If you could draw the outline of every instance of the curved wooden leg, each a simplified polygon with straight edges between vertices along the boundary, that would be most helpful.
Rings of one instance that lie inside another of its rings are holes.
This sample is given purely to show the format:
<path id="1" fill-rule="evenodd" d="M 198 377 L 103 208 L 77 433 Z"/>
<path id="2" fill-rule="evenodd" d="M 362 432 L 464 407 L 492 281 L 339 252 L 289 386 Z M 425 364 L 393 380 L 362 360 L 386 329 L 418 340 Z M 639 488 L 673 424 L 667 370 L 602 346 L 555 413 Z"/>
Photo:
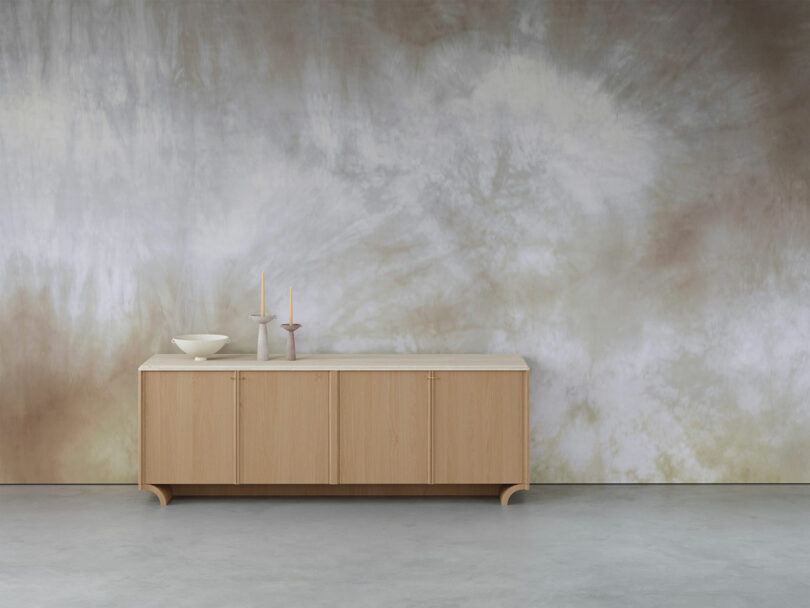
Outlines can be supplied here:
<path id="1" fill-rule="evenodd" d="M 172 499 L 173 495 L 172 490 L 170 485 L 159 485 L 143 484 L 141 489 L 150 490 L 157 496 L 161 506 L 167 506 Z"/>
<path id="2" fill-rule="evenodd" d="M 530 484 L 516 484 L 514 485 L 506 485 L 501 488 L 500 495 L 500 501 L 502 506 L 507 506 L 510 499 L 512 495 L 516 492 L 520 490 L 530 490 Z"/>

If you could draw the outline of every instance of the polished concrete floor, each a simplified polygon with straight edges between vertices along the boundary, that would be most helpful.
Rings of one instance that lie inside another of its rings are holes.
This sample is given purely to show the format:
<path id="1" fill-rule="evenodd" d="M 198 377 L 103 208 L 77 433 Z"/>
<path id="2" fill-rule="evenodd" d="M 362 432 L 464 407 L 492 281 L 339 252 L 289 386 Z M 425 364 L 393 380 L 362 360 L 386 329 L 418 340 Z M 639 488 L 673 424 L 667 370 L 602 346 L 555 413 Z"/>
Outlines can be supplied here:
<path id="1" fill-rule="evenodd" d="M 0 603 L 1 607 L 184 606 L 350 606 L 371 607 L 408 606 L 623 606 L 808 606 L 810 595 L 810 486 L 758 486 L 533 486 L 532 491 L 516 494 L 510 507 L 501 507 L 495 499 L 387 498 L 178 498 L 168 507 L 160 508 L 154 495 L 131 486 L 0 486 Z"/>

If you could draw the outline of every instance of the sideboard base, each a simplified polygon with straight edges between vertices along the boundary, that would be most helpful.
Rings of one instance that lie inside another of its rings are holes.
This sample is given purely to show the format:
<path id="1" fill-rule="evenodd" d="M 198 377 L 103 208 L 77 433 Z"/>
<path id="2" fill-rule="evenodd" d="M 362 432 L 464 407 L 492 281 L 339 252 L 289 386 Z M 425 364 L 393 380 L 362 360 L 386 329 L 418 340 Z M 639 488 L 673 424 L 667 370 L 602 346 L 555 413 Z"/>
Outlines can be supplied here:
<path id="1" fill-rule="evenodd" d="M 139 489 L 144 490 L 148 490 L 154 493 L 162 506 L 167 506 L 171 501 L 173 496 L 172 487 L 171 485 L 160 485 L 142 484 Z"/>
<path id="2" fill-rule="evenodd" d="M 531 485 L 523 483 L 522 484 L 518 484 L 501 486 L 501 489 L 499 495 L 501 504 L 504 506 L 507 506 L 512 495 L 516 492 L 522 490 L 529 490 Z"/>
<path id="3" fill-rule="evenodd" d="M 500 498 L 501 504 L 506 505 L 514 492 L 529 489 L 528 484 L 440 484 L 432 485 L 410 484 L 355 484 L 347 485 L 311 484 L 285 484 L 281 485 L 247 484 L 234 485 L 228 484 L 207 484 L 203 485 L 191 484 L 142 484 L 140 489 L 152 491 L 158 498 L 162 506 L 166 506 L 174 496 L 491 496 Z"/>

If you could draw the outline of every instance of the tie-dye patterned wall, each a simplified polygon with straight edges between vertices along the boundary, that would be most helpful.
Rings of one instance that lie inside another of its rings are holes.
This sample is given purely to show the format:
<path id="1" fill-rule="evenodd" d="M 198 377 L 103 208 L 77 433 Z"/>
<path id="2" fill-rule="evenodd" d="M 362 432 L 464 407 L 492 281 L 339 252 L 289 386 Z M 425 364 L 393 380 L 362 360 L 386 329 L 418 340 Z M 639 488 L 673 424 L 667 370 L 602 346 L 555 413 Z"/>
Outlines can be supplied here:
<path id="1" fill-rule="evenodd" d="M 2 0 L 0 15 L 0 482 L 130 482 L 136 479 L 136 368 L 151 352 L 172 350 L 170 336 L 191 331 L 223 332 L 235 337 L 231 352 L 255 349 L 255 327 L 245 316 L 257 308 L 259 271 L 268 271 L 270 309 L 283 310 L 288 284 L 296 286 L 300 352 L 520 352 L 532 365 L 532 479 L 537 482 L 810 481 L 810 2 L 790 2 L 392 2 L 50 2 Z M 275 351 L 284 345 L 281 329 L 271 335 Z"/>

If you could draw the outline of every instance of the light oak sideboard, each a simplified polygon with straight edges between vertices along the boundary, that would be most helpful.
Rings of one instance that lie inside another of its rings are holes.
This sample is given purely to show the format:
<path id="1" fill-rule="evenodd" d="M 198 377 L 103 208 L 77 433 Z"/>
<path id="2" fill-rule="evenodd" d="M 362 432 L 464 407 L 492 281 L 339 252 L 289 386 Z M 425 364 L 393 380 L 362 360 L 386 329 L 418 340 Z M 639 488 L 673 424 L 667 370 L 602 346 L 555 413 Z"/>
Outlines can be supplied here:
<path id="1" fill-rule="evenodd" d="M 529 367 L 519 355 L 305 355 L 292 362 L 278 356 L 266 361 L 255 361 L 255 355 L 217 355 L 206 361 L 193 361 L 186 355 L 153 355 L 139 369 L 139 488 L 154 492 L 164 507 L 177 495 L 494 495 L 506 506 L 514 491 L 529 489 Z"/>

